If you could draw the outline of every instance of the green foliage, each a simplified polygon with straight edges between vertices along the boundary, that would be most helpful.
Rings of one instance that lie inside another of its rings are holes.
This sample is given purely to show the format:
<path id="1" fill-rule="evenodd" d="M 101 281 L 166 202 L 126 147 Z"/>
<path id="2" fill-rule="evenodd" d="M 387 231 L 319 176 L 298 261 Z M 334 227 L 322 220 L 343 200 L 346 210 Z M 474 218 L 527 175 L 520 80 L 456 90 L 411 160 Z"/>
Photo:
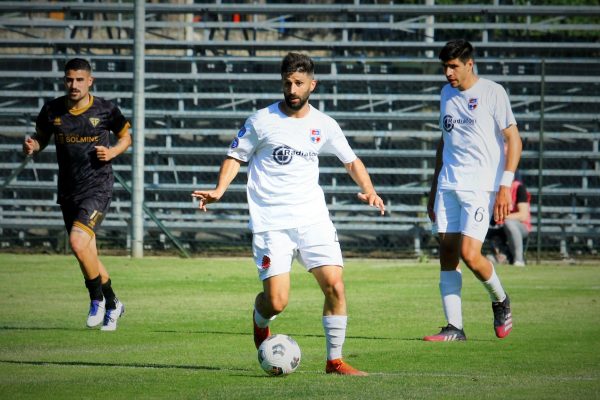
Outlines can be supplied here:
<path id="1" fill-rule="evenodd" d="M 348 260 L 345 273 L 350 319 L 344 355 L 352 364 L 371 373 L 366 379 L 324 375 L 325 350 L 321 321 L 322 296 L 312 276 L 295 264 L 292 274 L 292 289 L 289 307 L 273 324 L 273 331 L 292 335 L 301 345 L 303 358 L 298 371 L 287 378 L 269 378 L 258 365 L 251 334 L 251 312 L 253 299 L 260 286 L 250 258 L 209 258 L 186 260 L 175 258 L 148 258 L 143 260 L 115 257 L 102 259 L 111 273 L 115 291 L 128 308 L 115 333 L 84 329 L 88 298 L 79 269 L 73 257 L 0 254 L 0 398 L 73 399 L 91 398 L 128 399 L 136 398 L 219 399 L 372 399 L 596 399 L 600 390 L 600 277 L 598 267 L 546 265 L 523 268 L 502 267 L 497 270 L 513 301 L 515 330 L 507 339 L 499 340 L 493 335 L 491 307 L 487 293 L 469 272 L 464 273 L 463 302 L 467 343 L 424 343 L 420 337 L 438 330 L 443 321 L 438 290 L 439 269 L 436 261 L 418 264 L 391 260 Z"/>

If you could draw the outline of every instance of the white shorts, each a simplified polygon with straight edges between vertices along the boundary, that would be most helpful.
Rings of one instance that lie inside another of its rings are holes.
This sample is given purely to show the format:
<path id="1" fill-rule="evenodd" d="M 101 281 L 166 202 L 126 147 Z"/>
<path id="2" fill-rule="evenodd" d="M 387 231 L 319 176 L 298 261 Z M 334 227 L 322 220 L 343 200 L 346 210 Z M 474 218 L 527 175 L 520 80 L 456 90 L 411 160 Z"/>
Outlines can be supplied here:
<path id="1" fill-rule="evenodd" d="M 441 189 L 437 191 L 434 209 L 436 216 L 436 221 L 433 225 L 434 233 L 459 233 L 471 237 L 483 242 L 486 236 L 488 230 L 491 217 L 490 212 L 492 209 L 495 199 L 496 192 L 480 191 L 458 191 Z"/>
<path id="2" fill-rule="evenodd" d="M 343 267 L 343 260 L 336 230 L 331 221 L 328 220 L 322 223 L 290 229 L 260 232 L 253 235 L 253 253 L 256 266 L 261 280 L 277 275 L 290 272 L 293 259 L 297 255 L 299 260 L 305 267 L 308 272 L 313 268 L 328 265 L 335 265 Z"/>

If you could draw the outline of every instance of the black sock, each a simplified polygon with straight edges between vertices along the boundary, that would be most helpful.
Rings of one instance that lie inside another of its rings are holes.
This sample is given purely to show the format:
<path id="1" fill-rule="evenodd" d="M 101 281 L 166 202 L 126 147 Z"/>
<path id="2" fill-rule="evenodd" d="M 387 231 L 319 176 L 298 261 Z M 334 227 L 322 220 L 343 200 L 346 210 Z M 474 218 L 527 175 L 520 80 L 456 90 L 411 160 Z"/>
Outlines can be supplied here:
<path id="1" fill-rule="evenodd" d="M 111 286 L 111 281 L 110 278 L 107 282 L 101 285 L 102 292 L 106 301 L 106 309 L 115 309 L 117 300 L 116 296 Z"/>
<path id="2" fill-rule="evenodd" d="M 96 278 L 88 280 L 86 278 L 85 283 L 85 285 L 87 288 L 89 292 L 90 300 L 95 300 L 102 301 L 103 299 L 103 295 L 101 279 L 100 275 L 99 274 Z"/>

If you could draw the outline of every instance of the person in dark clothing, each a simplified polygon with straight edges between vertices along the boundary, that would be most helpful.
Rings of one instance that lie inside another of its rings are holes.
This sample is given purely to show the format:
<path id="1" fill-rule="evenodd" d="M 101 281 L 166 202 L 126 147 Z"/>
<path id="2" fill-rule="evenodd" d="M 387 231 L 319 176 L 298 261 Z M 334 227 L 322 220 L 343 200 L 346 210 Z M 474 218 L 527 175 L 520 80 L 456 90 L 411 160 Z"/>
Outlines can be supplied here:
<path id="1" fill-rule="evenodd" d="M 36 134 L 32 137 L 27 137 L 23 144 L 23 152 L 27 155 L 33 155 L 43 150 L 53 135 L 59 169 L 57 201 L 60 205 L 72 250 L 79 263 L 90 297 L 90 306 L 86 325 L 91 328 L 102 324 L 101 330 L 112 331 L 116 329 L 118 319 L 124 312 L 124 306 L 115 296 L 108 273 L 98 256 L 95 235 L 109 208 L 114 180 L 111 160 L 126 151 L 131 144 L 130 125 L 117 106 L 109 101 L 91 95 L 90 89 L 94 81 L 90 63 L 83 59 L 76 58 L 68 61 L 64 69 L 64 82 L 66 95 L 47 102 L 42 108 L 36 120 Z M 109 137 L 112 131 L 118 139 L 115 145 L 111 146 Z"/>

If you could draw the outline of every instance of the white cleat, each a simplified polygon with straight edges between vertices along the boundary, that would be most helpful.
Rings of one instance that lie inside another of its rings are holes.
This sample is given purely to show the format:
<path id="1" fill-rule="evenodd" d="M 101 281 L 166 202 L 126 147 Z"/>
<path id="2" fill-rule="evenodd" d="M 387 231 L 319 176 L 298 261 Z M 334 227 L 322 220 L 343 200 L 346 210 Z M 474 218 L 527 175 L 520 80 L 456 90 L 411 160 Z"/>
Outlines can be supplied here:
<path id="1" fill-rule="evenodd" d="M 92 300 L 90 303 L 90 307 L 86 323 L 87 327 L 91 328 L 95 327 L 99 325 L 103 322 L 105 315 L 105 301 L 104 299 L 100 301 L 98 300 Z"/>
<path id="2" fill-rule="evenodd" d="M 115 331 L 117 327 L 117 320 L 124 314 L 125 310 L 124 304 L 117 300 L 117 304 L 115 309 L 106 310 L 106 313 L 104 317 L 103 325 L 101 328 L 102 331 Z"/>

